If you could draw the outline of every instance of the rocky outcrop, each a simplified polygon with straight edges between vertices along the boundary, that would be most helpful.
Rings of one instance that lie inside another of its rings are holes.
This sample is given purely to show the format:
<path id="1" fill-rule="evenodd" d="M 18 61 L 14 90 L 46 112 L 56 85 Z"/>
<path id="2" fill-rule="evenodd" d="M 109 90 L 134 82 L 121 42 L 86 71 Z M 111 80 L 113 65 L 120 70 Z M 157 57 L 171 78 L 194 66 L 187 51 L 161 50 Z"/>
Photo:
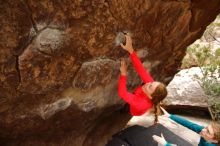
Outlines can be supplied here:
<path id="1" fill-rule="evenodd" d="M 204 114 L 208 114 L 208 97 L 201 86 L 201 81 L 196 77 L 202 77 L 201 69 L 198 67 L 194 67 L 189 69 L 184 69 L 177 73 L 173 79 L 169 84 L 167 87 L 168 91 L 168 95 L 164 101 L 163 100 L 163 104 L 167 106 L 167 108 L 174 111 L 174 112 L 181 113 L 188 112 L 194 115 L 196 113 L 200 114 L 200 115 Z"/>
<path id="2" fill-rule="evenodd" d="M 123 102 L 117 97 L 117 82 L 119 71 L 119 58 L 128 57 L 125 52 L 114 45 L 114 39 L 118 31 L 130 31 L 134 41 L 134 45 L 142 56 L 142 60 L 148 68 L 155 79 L 167 83 L 171 80 L 181 64 L 187 46 L 201 36 L 206 26 L 213 20 L 220 11 L 220 0 L 194 0 L 190 1 L 156 0 L 124 0 L 120 1 L 114 0 L 110 1 L 98 0 L 86 1 L 61 0 L 54 1 L 42 0 L 38 1 L 30 0 L 1 0 L 0 11 L 0 87 L 0 136 L 1 144 L 18 145 L 103 145 L 110 135 L 125 125 L 129 117 L 128 112 L 123 112 Z M 128 85 L 131 89 L 141 83 L 132 67 L 129 67 Z"/>
<path id="3" fill-rule="evenodd" d="M 206 109 L 208 105 L 207 102 L 207 96 L 203 90 L 200 84 L 201 84 L 201 80 L 200 82 L 196 77 L 197 76 L 203 76 L 199 67 L 193 67 L 193 68 L 181 70 L 180 72 L 176 74 L 172 81 L 171 81 L 167 87 L 168 91 L 168 95 L 164 102 L 167 105 L 177 105 L 181 106 L 182 105 L 189 106 L 202 107 L 206 107 Z"/>

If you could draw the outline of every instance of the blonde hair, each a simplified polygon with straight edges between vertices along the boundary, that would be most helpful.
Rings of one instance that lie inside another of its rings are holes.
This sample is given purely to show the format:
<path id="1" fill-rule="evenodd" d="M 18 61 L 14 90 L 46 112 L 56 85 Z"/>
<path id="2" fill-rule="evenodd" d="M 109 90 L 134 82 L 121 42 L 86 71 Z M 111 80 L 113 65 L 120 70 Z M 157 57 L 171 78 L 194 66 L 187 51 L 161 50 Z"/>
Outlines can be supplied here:
<path id="1" fill-rule="evenodd" d="M 213 121 L 212 120 L 211 125 L 214 131 L 214 139 L 218 141 L 219 143 L 220 141 L 220 122 L 218 121 Z"/>
<path id="2" fill-rule="evenodd" d="M 154 123 L 157 123 L 158 121 L 158 114 L 160 110 L 159 105 L 159 104 L 167 95 L 167 91 L 166 86 L 162 83 L 161 83 L 156 87 L 155 91 L 151 94 L 152 99 L 150 100 L 153 102 L 154 106 L 154 112 L 155 118 Z"/>

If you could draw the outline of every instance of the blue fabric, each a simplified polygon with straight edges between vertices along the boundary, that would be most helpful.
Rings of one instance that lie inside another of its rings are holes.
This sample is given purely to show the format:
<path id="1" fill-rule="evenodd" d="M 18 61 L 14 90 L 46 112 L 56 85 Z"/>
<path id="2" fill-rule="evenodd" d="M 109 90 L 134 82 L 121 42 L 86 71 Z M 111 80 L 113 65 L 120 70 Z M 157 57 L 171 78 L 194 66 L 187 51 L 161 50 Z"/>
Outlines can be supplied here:
<path id="1" fill-rule="evenodd" d="M 170 116 L 169 118 L 178 123 L 186 127 L 199 134 L 202 130 L 203 128 L 204 130 L 204 127 L 196 124 L 185 119 L 174 115 L 170 115 Z M 218 145 L 214 144 L 208 142 L 203 138 L 201 136 L 198 146 L 216 146 Z"/>
<path id="2" fill-rule="evenodd" d="M 167 142 L 164 146 L 171 146 L 171 144 Z"/>
<path id="3" fill-rule="evenodd" d="M 200 141 L 198 145 L 199 146 L 216 146 L 218 145 L 214 144 L 208 142 L 203 138 L 201 136 Z"/>

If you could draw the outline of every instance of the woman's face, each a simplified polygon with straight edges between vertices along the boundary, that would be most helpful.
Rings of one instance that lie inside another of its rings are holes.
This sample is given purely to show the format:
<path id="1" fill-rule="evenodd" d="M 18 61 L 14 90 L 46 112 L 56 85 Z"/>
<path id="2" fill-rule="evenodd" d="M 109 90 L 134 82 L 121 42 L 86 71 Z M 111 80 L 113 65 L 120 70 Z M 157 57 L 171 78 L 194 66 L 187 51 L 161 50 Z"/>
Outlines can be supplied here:
<path id="1" fill-rule="evenodd" d="M 158 82 L 148 82 L 150 83 L 145 83 L 142 87 L 143 92 L 149 96 L 151 96 L 154 92 L 157 87 L 160 83 Z"/>
<path id="2" fill-rule="evenodd" d="M 214 131 L 212 125 L 208 125 L 210 126 L 205 127 L 200 133 L 201 136 L 207 141 L 211 143 L 217 143 L 218 141 L 214 139 Z"/>

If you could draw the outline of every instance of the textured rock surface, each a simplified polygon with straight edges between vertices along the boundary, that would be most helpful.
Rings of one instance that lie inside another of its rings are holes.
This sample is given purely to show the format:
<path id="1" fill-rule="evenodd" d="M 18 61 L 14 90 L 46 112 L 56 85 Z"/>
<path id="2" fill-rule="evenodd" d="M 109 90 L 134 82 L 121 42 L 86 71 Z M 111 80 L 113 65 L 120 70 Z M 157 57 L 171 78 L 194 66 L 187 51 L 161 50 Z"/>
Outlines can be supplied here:
<path id="1" fill-rule="evenodd" d="M 22 145 L 102 145 L 111 134 L 125 125 L 129 117 L 126 112 L 121 112 L 124 103 L 117 97 L 118 62 L 120 57 L 127 57 L 125 52 L 114 46 L 114 39 L 117 32 L 127 30 L 133 34 L 134 46 L 139 49 L 146 65 L 155 79 L 168 83 L 177 71 L 185 52 L 187 46 L 201 36 L 206 26 L 213 20 L 220 11 L 220 0 L 194 0 L 190 1 L 156 0 L 114 0 L 110 1 L 98 0 L 83 0 L 79 1 L 75 0 L 55 1 L 42 0 L 38 1 L 30 0 L 0 0 L 0 93 L 0 136 L 1 144 Z M 132 67 L 129 67 L 129 79 L 128 84 L 131 88 L 140 83 Z"/>

